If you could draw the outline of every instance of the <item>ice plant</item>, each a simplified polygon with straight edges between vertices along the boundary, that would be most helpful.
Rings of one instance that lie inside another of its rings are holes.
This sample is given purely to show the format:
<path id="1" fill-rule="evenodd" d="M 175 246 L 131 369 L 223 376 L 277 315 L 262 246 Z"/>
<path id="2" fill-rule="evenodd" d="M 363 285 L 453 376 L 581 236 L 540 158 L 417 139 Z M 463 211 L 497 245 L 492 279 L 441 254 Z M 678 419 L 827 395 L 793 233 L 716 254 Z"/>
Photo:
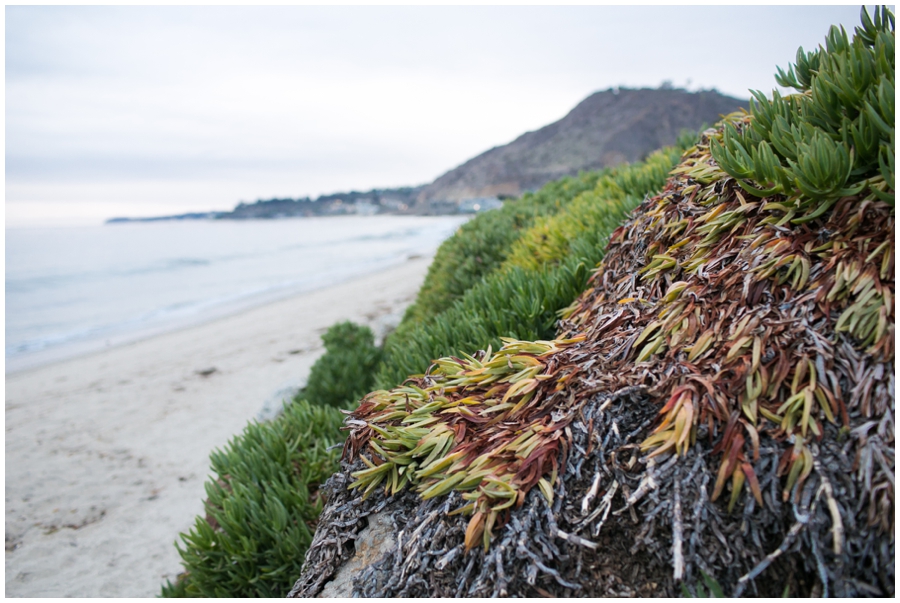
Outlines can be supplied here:
<path id="1" fill-rule="evenodd" d="M 569 372 L 550 360 L 560 349 L 582 340 L 577 337 L 563 340 L 527 342 L 504 339 L 504 346 L 494 354 L 490 349 L 476 356 L 439 358 L 426 375 L 408 380 L 404 385 L 389 391 L 376 391 L 366 397 L 348 421 L 351 429 L 344 454 L 361 458 L 367 467 L 351 474 L 356 480 L 350 488 L 361 488 L 365 497 L 381 485 L 391 495 L 411 483 L 425 500 L 457 489 L 468 503 L 454 512 L 472 514 L 466 536 L 466 548 L 471 548 L 480 538 L 487 549 L 493 528 L 503 510 L 521 505 L 525 493 L 536 485 L 550 501 L 561 451 L 565 458 L 564 430 L 571 418 L 547 391 L 561 388 Z"/>
<path id="2" fill-rule="evenodd" d="M 781 465 L 785 500 L 814 470 L 809 443 L 823 436 L 823 422 L 851 427 L 834 365 L 836 341 L 811 334 L 823 327 L 847 334 L 877 362 L 892 362 L 894 333 L 893 290 L 893 129 L 881 127 L 893 121 L 893 14 L 882 9 L 873 22 L 863 10 L 863 24 L 851 42 L 844 31 L 832 29 L 825 50 L 798 54 L 798 65 L 779 75 L 781 83 L 797 84 L 803 94 L 770 100 L 757 92 L 749 114 L 729 115 L 721 127 L 707 131 L 674 170 L 664 192 L 644 203 L 633 220 L 613 233 L 608 254 L 581 297 L 565 311 L 564 339 L 554 343 L 510 342 L 494 356 L 440 359 L 431 373 L 395 390 L 372 393 L 354 414 L 348 452 L 359 453 L 369 467 L 353 474 L 366 494 L 383 483 L 389 493 L 413 483 L 425 499 L 461 489 L 470 503 L 459 511 L 474 513 L 466 539 L 467 548 L 481 534 L 486 547 L 499 513 L 516 505 L 528 488 L 538 483 L 550 498 L 559 452 L 565 450 L 564 428 L 574 408 L 586 399 L 582 392 L 564 390 L 577 369 L 566 354 L 590 354 L 617 386 L 638 384 L 650 372 L 660 371 L 652 392 L 662 400 L 659 423 L 641 446 L 651 456 L 687 453 L 704 422 L 722 459 L 712 498 L 718 498 L 730 480 L 732 509 L 745 486 L 760 505 L 763 499 L 753 465 L 759 457 L 761 431 L 786 444 Z M 861 402 L 867 415 L 881 415 L 866 393 Z M 893 504 L 891 491 L 881 490 L 872 496 Z"/>

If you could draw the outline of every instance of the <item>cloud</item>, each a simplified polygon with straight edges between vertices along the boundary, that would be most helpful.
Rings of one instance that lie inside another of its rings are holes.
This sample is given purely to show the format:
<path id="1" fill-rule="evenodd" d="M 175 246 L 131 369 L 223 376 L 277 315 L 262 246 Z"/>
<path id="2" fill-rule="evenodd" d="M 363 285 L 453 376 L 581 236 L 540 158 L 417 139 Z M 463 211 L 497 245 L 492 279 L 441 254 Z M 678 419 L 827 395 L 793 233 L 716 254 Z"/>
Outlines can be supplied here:
<path id="1" fill-rule="evenodd" d="M 238 199 L 228 190 L 258 188 L 261 197 L 281 186 L 279 195 L 312 195 L 344 189 L 424 183 L 484 150 L 560 118 L 591 92 L 617 85 L 656 87 L 666 79 L 681 87 L 708 88 L 746 98 L 748 88 L 772 90 L 775 65 L 787 65 L 801 44 L 809 48 L 821 42 L 831 22 L 857 23 L 857 7 L 33 7 L 10 6 L 6 14 L 7 200 L 25 204 L 43 186 L 41 197 L 67 204 L 86 197 L 74 189 L 91 190 L 95 201 L 122 203 L 130 188 L 149 182 L 169 191 L 168 198 L 182 198 L 179 188 L 194 182 L 228 181 L 231 187 L 187 187 L 209 205 L 230 208 Z"/>

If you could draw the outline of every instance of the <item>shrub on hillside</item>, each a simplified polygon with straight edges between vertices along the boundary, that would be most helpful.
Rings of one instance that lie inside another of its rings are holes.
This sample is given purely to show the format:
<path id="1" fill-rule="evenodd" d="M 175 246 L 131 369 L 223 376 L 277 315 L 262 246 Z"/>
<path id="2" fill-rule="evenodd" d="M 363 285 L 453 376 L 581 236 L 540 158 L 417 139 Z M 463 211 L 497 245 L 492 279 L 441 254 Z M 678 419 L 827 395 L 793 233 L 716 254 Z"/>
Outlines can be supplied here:
<path id="1" fill-rule="evenodd" d="M 374 345 L 374 336 L 370 328 L 347 321 L 332 325 L 322 337 L 326 351 L 311 368 L 307 386 L 299 396 L 313 403 L 338 407 L 342 407 L 354 402 L 370 391 L 374 383 L 374 372 L 381 359 L 381 350 Z"/>
<path id="2" fill-rule="evenodd" d="M 602 172 L 590 172 L 548 183 L 535 193 L 525 193 L 521 198 L 506 201 L 502 207 L 479 215 L 461 226 L 455 235 L 444 242 L 438 250 L 415 302 L 408 309 L 399 330 L 404 330 L 409 323 L 415 323 L 436 315 L 445 310 L 456 300 L 504 261 L 512 245 L 539 217 L 556 214 L 579 194 L 594 187 Z"/>
<path id="3" fill-rule="evenodd" d="M 649 197 L 629 219 L 612 231 L 608 254 L 577 301 L 567 308 L 556 341 L 511 341 L 495 354 L 476 353 L 484 341 L 455 350 L 403 386 L 371 394 L 351 415 L 343 478 L 354 478 L 346 494 L 328 502 L 323 518 L 358 503 L 357 521 L 377 506 L 385 516 L 402 512 L 410 546 L 398 546 L 354 584 L 352 596 L 600 596 L 614 594 L 662 596 L 708 594 L 696 586 L 702 578 L 711 595 L 894 596 L 895 585 L 895 414 L 894 15 L 884 7 L 871 19 L 865 9 L 852 43 L 842 29 L 832 28 L 825 49 L 805 55 L 778 80 L 802 90 L 777 107 L 760 96 L 749 112 L 731 114 L 684 155 L 660 194 Z M 470 290 L 446 312 L 420 325 L 397 357 L 409 370 L 431 344 L 459 335 L 489 337 L 491 328 L 516 328 L 544 310 L 536 301 L 553 299 L 535 289 L 579 257 L 587 258 L 603 249 L 606 204 L 593 203 L 584 195 L 522 237 L 506 265 Z M 298 596 L 317 595 L 345 541 L 332 539 L 309 551 L 309 565 L 295 586 Z M 642 174 L 632 171 L 632 184 L 597 186 L 628 205 Z M 358 500 L 377 489 L 393 495 L 409 485 L 421 498 Z M 417 554 L 416 537 L 435 551 L 465 552 L 458 556 Z M 607 492 L 587 517 L 596 493 Z M 385 386 L 393 384 L 398 375 L 382 375 Z M 610 567 L 625 580 L 608 581 Z M 580 514 L 564 501 L 583 502 Z"/>
<path id="4" fill-rule="evenodd" d="M 644 197 L 662 187 L 670 171 L 676 163 L 684 150 L 692 146 L 696 139 L 696 133 L 681 135 L 677 145 L 653 153 L 643 162 L 613 170 L 599 178 L 593 189 L 577 196 L 563 212 L 538 219 L 533 227 L 515 242 L 508 254 L 506 265 L 534 269 L 557 262 L 568 255 L 571 247 L 584 236 L 601 235 L 593 238 L 597 244 L 611 232 L 610 225 L 614 228 L 618 225 L 611 222 L 610 204 L 617 204 L 623 212 L 636 206 Z M 623 213 L 612 220 L 617 223 L 624 217 Z"/>
<path id="5" fill-rule="evenodd" d="M 323 504 L 318 488 L 337 468 L 339 451 L 327 449 L 343 439 L 340 428 L 344 416 L 336 409 L 300 401 L 286 406 L 283 415 L 270 423 L 251 423 L 223 449 L 211 453 L 211 464 L 216 478 L 206 483 L 206 517 L 198 517 L 190 533 L 180 535 L 185 548 L 177 545 L 185 570 L 175 585 L 169 584 L 163 588 L 162 596 L 219 597 L 284 597 L 300 570 Z"/>
<path id="6" fill-rule="evenodd" d="M 807 222 L 822 215 L 841 198 L 866 191 L 875 199 L 894 204 L 895 164 L 895 53 L 894 16 L 889 10 L 876 10 L 874 22 L 863 9 L 862 24 L 851 41 L 843 28 L 831 27 L 825 46 L 808 53 L 799 48 L 796 63 L 785 72 L 779 68 L 776 79 L 781 86 L 794 88 L 801 93 L 782 97 L 776 90 L 770 99 L 754 90 L 749 126 L 738 130 L 733 124 L 726 124 L 721 142 L 713 139 L 710 149 L 719 166 L 750 194 L 760 197 L 782 194 L 792 198 L 788 205 L 793 223 Z"/>

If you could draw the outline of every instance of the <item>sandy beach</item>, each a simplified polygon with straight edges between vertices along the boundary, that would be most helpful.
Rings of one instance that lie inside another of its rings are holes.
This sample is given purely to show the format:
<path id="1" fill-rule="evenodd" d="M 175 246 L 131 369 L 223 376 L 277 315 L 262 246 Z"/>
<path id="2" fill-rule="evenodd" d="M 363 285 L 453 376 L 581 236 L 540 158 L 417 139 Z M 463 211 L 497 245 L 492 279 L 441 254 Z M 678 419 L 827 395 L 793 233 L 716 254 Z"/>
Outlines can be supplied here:
<path id="1" fill-rule="evenodd" d="M 431 261 L 431 257 L 411 259 L 399 267 L 168 334 L 54 364 L 6 375 L 6 596 L 155 597 L 166 579 L 173 580 L 182 568 L 174 543 L 180 532 L 188 531 L 201 511 L 210 450 L 225 444 L 282 391 L 298 386 L 322 350 L 320 336 L 332 323 L 347 319 L 377 327 L 413 301 Z"/>

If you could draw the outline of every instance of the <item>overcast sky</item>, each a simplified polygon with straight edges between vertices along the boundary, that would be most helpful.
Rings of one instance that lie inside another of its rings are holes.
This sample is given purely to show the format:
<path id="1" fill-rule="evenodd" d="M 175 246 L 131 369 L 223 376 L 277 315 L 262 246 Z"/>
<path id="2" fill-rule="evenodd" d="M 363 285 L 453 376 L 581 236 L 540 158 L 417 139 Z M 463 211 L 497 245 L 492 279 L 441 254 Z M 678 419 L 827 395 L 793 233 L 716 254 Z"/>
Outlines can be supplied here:
<path id="1" fill-rule="evenodd" d="M 859 7 L 855 6 L 781 7 L 281 7 L 6 7 L 6 225 L 98 223 L 114 214 L 134 216 L 231 209 L 237 202 L 426 183 L 479 153 L 559 119 L 592 92 L 616 86 L 657 87 L 664 81 L 692 90 L 712 88 L 745 99 L 749 89 L 773 90 L 775 68 L 793 61 L 798 45 L 810 49 L 822 42 L 830 24 L 858 25 Z"/>

